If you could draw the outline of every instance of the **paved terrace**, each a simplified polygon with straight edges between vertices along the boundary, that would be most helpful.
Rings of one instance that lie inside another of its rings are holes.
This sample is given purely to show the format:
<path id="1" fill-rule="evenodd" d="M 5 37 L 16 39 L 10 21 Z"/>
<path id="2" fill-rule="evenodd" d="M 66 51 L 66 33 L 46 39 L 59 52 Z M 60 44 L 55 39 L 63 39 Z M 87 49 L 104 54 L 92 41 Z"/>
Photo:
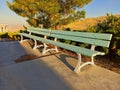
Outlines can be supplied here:
<path id="1" fill-rule="evenodd" d="M 81 73 L 77 74 L 73 71 L 74 68 L 77 62 L 77 59 L 74 58 L 63 53 L 55 54 L 47 53 L 47 56 L 42 57 L 34 60 L 22 62 L 20 63 L 16 63 L 13 61 L 20 57 L 27 54 L 33 54 L 41 56 L 41 54 L 39 50 L 32 50 L 30 43 L 26 41 L 22 43 L 20 43 L 17 41 L 13 41 L 11 42 L 0 42 L 0 90 L 120 90 L 120 75 L 111 71 L 105 69 L 97 66 L 90 66 L 86 68 L 83 69 Z"/>

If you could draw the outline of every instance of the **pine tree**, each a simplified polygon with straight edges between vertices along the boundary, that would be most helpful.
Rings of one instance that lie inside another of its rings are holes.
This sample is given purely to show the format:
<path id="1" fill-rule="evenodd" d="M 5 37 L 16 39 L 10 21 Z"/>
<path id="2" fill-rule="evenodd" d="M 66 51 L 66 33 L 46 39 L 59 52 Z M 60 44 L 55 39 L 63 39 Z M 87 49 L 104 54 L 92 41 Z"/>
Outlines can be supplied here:
<path id="1" fill-rule="evenodd" d="M 7 4 L 10 9 L 19 15 L 23 17 L 27 18 L 27 22 L 31 25 L 37 27 L 38 27 L 39 24 L 43 24 L 44 26 L 44 28 L 51 28 L 56 27 L 58 26 L 67 24 L 75 20 L 77 20 L 85 17 L 85 13 L 86 14 L 84 10 L 82 10 L 83 7 L 91 2 L 93 0 L 13 0 L 12 3 L 11 3 L 7 1 Z"/>

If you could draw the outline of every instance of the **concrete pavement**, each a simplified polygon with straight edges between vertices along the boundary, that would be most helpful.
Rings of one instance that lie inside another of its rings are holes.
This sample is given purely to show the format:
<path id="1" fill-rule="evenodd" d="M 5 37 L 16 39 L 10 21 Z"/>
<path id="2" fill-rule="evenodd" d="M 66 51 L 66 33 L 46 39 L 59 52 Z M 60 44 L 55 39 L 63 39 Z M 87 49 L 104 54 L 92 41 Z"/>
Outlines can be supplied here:
<path id="1" fill-rule="evenodd" d="M 21 56 L 34 54 L 37 55 L 41 55 L 39 51 L 40 50 L 33 50 L 31 46 L 29 41 L 24 41 L 21 43 L 17 41 L 9 41 L 11 42 L 7 41 L 8 42 L 3 41 L 5 42 L 0 42 L 0 66 L 2 66 L 12 64 L 14 63 L 14 59 L 15 60 L 21 57 Z"/>
<path id="2" fill-rule="evenodd" d="M 72 88 L 72 90 L 120 90 L 120 75 L 111 71 L 108 70 L 100 67 L 98 66 L 89 66 L 83 69 L 81 73 L 77 74 L 72 70 L 75 68 L 77 61 L 75 58 L 71 57 L 70 56 L 63 53 L 60 54 L 56 54 L 51 56 L 45 57 L 44 56 L 41 60 L 51 68 L 55 72 L 69 84 Z"/>
<path id="3" fill-rule="evenodd" d="M 66 83 L 50 69 L 50 68 L 46 66 L 43 62 L 39 61 L 35 60 L 37 61 L 31 61 L 17 64 L 5 66 L 0 68 L 0 90 L 70 90 L 70 87 L 68 87 L 67 83 Z"/>
<path id="4" fill-rule="evenodd" d="M 42 57 L 34 60 L 22 62 L 20 63 L 14 63 L 14 60 L 25 54 L 32 54 L 41 55 L 38 49 L 35 51 L 33 51 L 31 46 L 27 41 L 20 44 L 20 43 L 16 41 L 14 42 L 0 42 L 0 54 L 2 58 L 2 60 L 0 57 L 0 90 L 103 90 L 120 90 L 120 75 L 118 74 L 98 66 L 89 66 L 83 69 L 81 73 L 77 74 L 73 71 L 77 62 L 77 59 L 70 56 L 66 54 L 62 53 L 56 54 L 52 54 L 51 56 L 51 52 L 47 53 L 48 55 L 49 56 Z M 2 55 L 6 55 L 6 57 L 2 57 Z M 11 52 L 10 54 L 11 50 L 13 50 L 12 53 Z M 2 52 L 4 49 L 4 53 Z M 12 64 L 9 62 L 13 62 Z M 3 64 L 4 62 L 4 66 Z"/>

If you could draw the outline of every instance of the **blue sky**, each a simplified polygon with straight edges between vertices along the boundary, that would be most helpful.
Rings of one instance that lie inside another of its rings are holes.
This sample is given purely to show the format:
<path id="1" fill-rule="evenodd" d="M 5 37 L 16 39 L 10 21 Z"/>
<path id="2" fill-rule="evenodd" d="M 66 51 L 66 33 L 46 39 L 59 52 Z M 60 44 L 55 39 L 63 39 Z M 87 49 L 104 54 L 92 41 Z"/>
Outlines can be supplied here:
<path id="1" fill-rule="evenodd" d="M 93 0 L 90 4 L 84 7 L 84 9 L 85 9 L 87 13 L 86 14 L 87 17 L 95 17 L 102 16 L 106 15 L 106 13 L 116 14 L 120 14 L 120 0 Z"/>
<path id="2" fill-rule="evenodd" d="M 86 17 L 95 17 L 102 16 L 106 15 L 106 13 L 116 14 L 120 14 L 120 0 L 93 0 L 91 3 L 83 8 L 84 9 L 86 10 Z M 9 9 L 6 4 L 6 0 L 2 0 L 0 0 L 0 24 L 22 24 L 20 25 L 26 24 L 26 22 L 24 18 L 20 16 L 19 16 Z M 11 0 L 7 0 L 8 1 L 13 1 Z"/>
<path id="3" fill-rule="evenodd" d="M 17 15 L 17 14 L 10 10 L 7 6 L 6 1 L 10 1 L 10 2 L 13 0 L 0 0 L 0 24 L 4 24 L 17 25 L 21 25 L 26 24 L 25 18 L 22 17 Z"/>

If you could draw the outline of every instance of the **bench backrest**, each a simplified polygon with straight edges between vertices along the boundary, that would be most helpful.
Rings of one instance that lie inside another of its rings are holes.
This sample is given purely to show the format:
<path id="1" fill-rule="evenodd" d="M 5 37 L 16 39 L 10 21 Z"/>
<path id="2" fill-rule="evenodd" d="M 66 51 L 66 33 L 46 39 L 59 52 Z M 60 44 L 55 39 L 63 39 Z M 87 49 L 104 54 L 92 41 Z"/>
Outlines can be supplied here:
<path id="1" fill-rule="evenodd" d="M 40 34 L 48 36 L 57 38 L 62 39 L 70 40 L 74 41 L 79 42 L 90 44 L 97 46 L 109 47 L 110 41 L 112 37 L 112 34 L 108 34 L 98 33 L 84 32 L 76 32 L 68 31 L 56 30 L 52 30 L 40 28 L 30 28 L 32 27 L 28 28 L 28 31 L 36 34 Z"/>
<path id="2" fill-rule="evenodd" d="M 28 27 L 27 30 L 29 32 L 36 34 L 42 35 L 49 36 L 51 32 L 51 30 L 42 28 L 36 28 Z"/>

